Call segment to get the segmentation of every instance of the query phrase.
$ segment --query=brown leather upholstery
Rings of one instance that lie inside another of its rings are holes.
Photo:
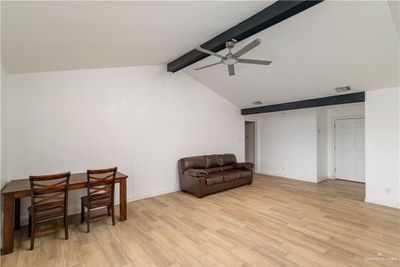
[[[182,171],[186,170],[187,169],[202,169],[206,168],[206,164],[204,156],[197,156],[195,157],[191,157],[186,160],[182,162]]]
[[[202,169],[186,169],[184,172],[185,175],[196,177],[200,177],[202,176],[206,177],[208,176],[208,172],[206,170]]]
[[[233,154],[222,154],[220,155],[209,155],[183,158],[178,161],[178,166],[180,178],[181,191],[190,192],[200,198],[206,195],[252,183],[254,163],[237,163],[236,156]]]
[[[208,155],[204,156],[206,163],[206,168],[219,167],[220,167],[220,161],[218,155]]]
[[[206,181],[207,185],[210,185],[223,183],[223,179],[224,177],[222,173],[223,172],[214,172],[209,174],[209,177],[206,178]]]
[[[234,169],[230,170],[224,171],[222,173],[224,178],[224,182],[235,180],[242,178],[251,176],[251,171],[241,170]]]
[[[234,168],[233,165],[226,165],[228,166],[224,166],[220,168],[224,171],[228,170],[232,170]]]
[[[209,173],[216,172],[224,170],[221,168],[223,167],[212,167],[214,168],[210,168],[204,169]]]
[[[236,156],[233,154],[222,154],[224,155],[219,155],[220,162],[220,166],[224,166],[236,164],[237,163]]]
[[[233,168],[238,169],[247,170],[252,171],[254,167],[254,164],[250,163],[237,163],[233,165]]]

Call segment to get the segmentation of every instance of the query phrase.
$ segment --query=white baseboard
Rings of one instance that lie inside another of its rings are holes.
[[[170,190],[167,190],[150,193],[132,197],[128,197],[127,201],[128,203],[131,202],[148,198],[162,195],[179,191],[179,189],[174,189]],[[73,207],[69,212],[69,216],[72,215],[80,214],[80,207]],[[21,226],[25,226],[28,225],[28,215],[24,215],[26,216],[21,216]],[[118,201],[115,201],[115,205],[119,205],[119,198]]]
[[[327,177],[326,177],[324,178],[317,179],[317,183],[323,182],[324,181],[331,178]]]
[[[370,198],[365,198],[364,202],[375,204],[389,207],[394,208],[400,209],[400,203],[393,202],[389,202],[376,199]]]
[[[315,180],[307,179],[300,177],[293,177],[285,176],[279,173],[275,173],[270,171],[264,171],[266,170],[259,172],[259,174],[270,176],[280,177],[281,178],[297,180],[306,182],[317,183],[317,181]]]
[[[128,197],[128,202],[132,202],[132,201],[144,199],[148,198],[162,195],[176,192],[181,190],[178,188],[174,188],[176,189],[160,191],[146,194],[141,195],[129,198]],[[119,202],[116,202],[116,204],[119,204]]]

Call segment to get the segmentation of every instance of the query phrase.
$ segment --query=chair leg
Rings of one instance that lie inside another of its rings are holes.
[[[107,210],[108,216],[111,216],[111,205],[109,206],[107,206]]]
[[[30,250],[33,250],[34,248],[35,231],[35,223],[33,218],[31,218],[31,221],[32,225],[31,223],[30,237],[31,239]]]
[[[69,239],[68,224],[68,217],[66,214],[64,217],[64,225],[65,235],[65,239],[67,240]]]
[[[114,226],[115,224],[115,218],[114,205],[111,206],[112,216],[112,222]]]
[[[87,233],[91,232],[90,231],[90,208],[88,208],[86,221],[87,223]]]
[[[32,237],[31,236],[32,223],[32,219],[30,214],[29,215],[28,231],[28,238]]]
[[[84,221],[84,206],[82,202],[81,203],[81,225]]]

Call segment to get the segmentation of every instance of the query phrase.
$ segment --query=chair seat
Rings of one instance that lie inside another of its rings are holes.
[[[35,206],[36,210],[34,216],[33,213],[32,207],[29,207],[28,210],[29,214],[34,217],[35,221],[35,222],[39,222],[46,221],[59,218],[64,216],[64,205],[60,205],[52,207],[47,207],[43,205],[42,206],[40,210],[38,207],[42,205],[38,205],[38,206]]]
[[[82,204],[87,207],[90,208],[95,208],[107,206],[112,205],[112,199],[110,194],[106,193],[107,194],[97,194],[89,196],[85,196],[81,197]]]
[[[60,208],[63,208],[64,206],[64,201],[52,201],[54,202],[49,202],[42,204],[36,204],[35,207],[35,211],[37,212],[49,210]],[[28,209],[29,210],[31,207],[28,208]]]

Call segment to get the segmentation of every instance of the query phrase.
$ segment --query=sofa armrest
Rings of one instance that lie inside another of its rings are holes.
[[[254,164],[249,162],[245,162],[243,163],[238,163],[234,164],[234,168],[237,169],[242,169],[246,170],[253,171],[254,167]]]
[[[188,169],[184,171],[184,175],[186,175],[194,177],[208,177],[208,172],[206,170],[198,169]]]

